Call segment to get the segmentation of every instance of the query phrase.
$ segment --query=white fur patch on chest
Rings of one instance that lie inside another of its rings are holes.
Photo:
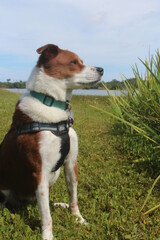
[[[61,156],[60,152],[61,144],[61,139],[49,131],[45,131],[41,133],[40,146],[40,151],[42,162],[42,175],[47,176],[48,176],[48,180],[51,186],[52,185],[54,181],[55,182],[58,177],[59,173],[59,170],[55,172],[51,173],[52,168],[56,165],[57,161],[59,160]]]
[[[62,121],[64,121],[68,119],[68,115],[67,115],[66,111],[60,109],[55,107],[49,107],[45,105],[38,100],[33,97],[32,97],[29,93],[23,96],[22,97],[19,106],[21,111],[30,117],[33,121],[37,122],[46,123],[56,123]]]

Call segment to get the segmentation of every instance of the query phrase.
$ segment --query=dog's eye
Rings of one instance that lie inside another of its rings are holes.
[[[78,62],[75,60],[71,61],[72,64],[76,65]]]

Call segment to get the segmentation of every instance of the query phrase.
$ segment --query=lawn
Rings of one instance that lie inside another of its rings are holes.
[[[79,155],[78,159],[79,173],[78,195],[80,211],[89,224],[85,226],[76,223],[74,218],[70,213],[68,209],[54,208],[53,202],[68,202],[68,197],[63,174],[63,169],[61,169],[61,175],[57,182],[52,188],[50,195],[50,206],[53,222],[53,233],[56,240],[70,240],[74,239],[79,240],[83,239],[86,240],[120,240],[124,239],[151,240],[156,240],[160,239],[160,210],[158,209],[151,214],[144,216],[140,213],[140,209],[154,180],[147,173],[144,169],[137,168],[136,163],[121,152],[119,150],[119,143],[116,137],[111,135],[110,131],[113,120],[102,113],[93,109],[90,105],[96,106],[108,111],[111,110],[107,97],[88,97],[74,96],[72,99],[72,107],[75,117],[74,127],[79,137]],[[41,239],[40,228],[41,224],[37,204],[32,205],[30,203],[27,207],[23,207],[15,211],[5,208],[0,214],[0,239],[27,240]],[[15,104],[20,95],[10,93],[0,90],[0,140],[1,142],[10,124]],[[159,203],[159,190],[157,186],[154,190],[144,211],[151,208]]]

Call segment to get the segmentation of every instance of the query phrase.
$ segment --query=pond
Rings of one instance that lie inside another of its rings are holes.
[[[90,89],[79,89],[77,90],[73,90],[73,95],[83,95],[88,96],[86,95],[91,96],[108,96],[108,92],[106,90]],[[115,90],[110,90],[109,92],[111,95],[118,96],[126,95],[127,93],[127,91]],[[5,89],[12,92],[13,92],[22,94],[27,92],[27,90],[25,89]]]

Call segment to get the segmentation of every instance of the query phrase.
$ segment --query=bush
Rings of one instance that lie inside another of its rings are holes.
[[[154,58],[152,55],[149,59],[144,62],[140,60],[144,65],[146,70],[144,76],[140,75],[139,71],[137,66],[133,67],[133,71],[136,78],[138,88],[136,88],[127,81],[125,83],[128,93],[128,95],[124,97],[113,97],[110,99],[115,118],[120,122],[114,126],[120,130],[123,137],[123,149],[129,153],[135,156],[144,161],[149,160],[153,166],[160,166],[160,153],[159,155],[160,147],[160,55],[158,49]]]

